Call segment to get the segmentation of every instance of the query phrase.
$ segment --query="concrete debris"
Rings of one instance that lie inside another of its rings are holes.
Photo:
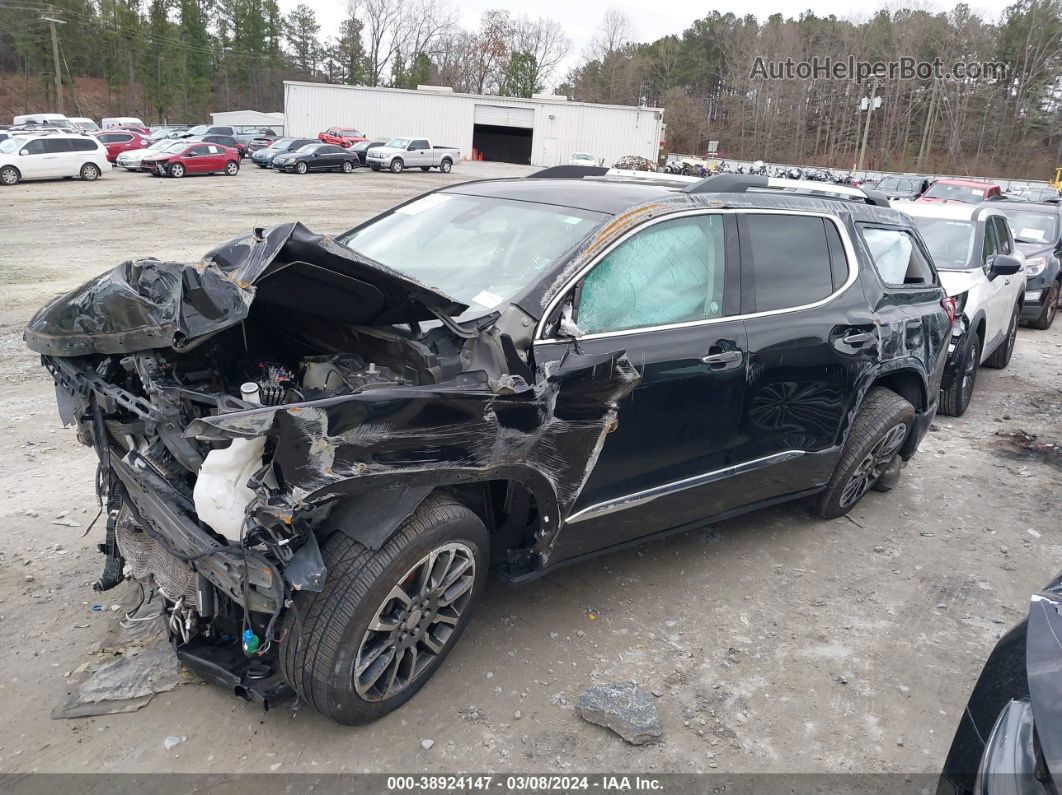
[[[167,736],[163,741],[163,746],[167,751],[186,741],[186,736]]]
[[[430,739],[422,739],[420,743],[421,748],[425,750],[429,750],[433,747],[434,741]]]
[[[658,742],[662,736],[662,728],[654,698],[629,681],[589,687],[580,697],[576,706],[576,713],[586,721],[612,730],[629,743],[639,745]]]

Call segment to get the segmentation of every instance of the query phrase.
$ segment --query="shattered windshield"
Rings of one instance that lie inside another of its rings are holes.
[[[480,316],[514,297],[608,216],[585,210],[521,201],[434,192],[337,238],[349,248],[413,277],[470,306],[468,317]]]
[[[914,217],[921,234],[932,255],[934,263],[938,269],[950,270],[969,269],[975,229],[973,222],[952,219],[921,217]]]

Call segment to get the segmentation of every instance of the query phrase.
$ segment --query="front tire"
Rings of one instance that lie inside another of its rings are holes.
[[[392,160],[390,166],[390,170],[393,174],[397,174],[401,173],[404,167],[404,163],[400,158],[396,158]]]
[[[908,436],[914,423],[915,410],[911,403],[896,393],[884,387],[873,387],[868,392],[849,432],[841,457],[825,490],[816,497],[813,511],[822,518],[831,519],[847,514],[887,470]]]
[[[1007,367],[1012,357],[1017,334],[1020,311],[1020,307],[1015,305],[1005,339],[996,348],[985,362],[985,366],[995,369],[1003,369]]]
[[[14,166],[6,166],[0,169],[0,184],[7,186],[11,186],[17,184],[21,178],[19,171]]]
[[[280,652],[282,674],[299,696],[339,723],[355,725],[370,722],[400,707],[424,685],[454,646],[481,595],[487,574],[489,539],[485,526],[471,510],[445,495],[431,495],[378,550],[371,550],[338,529],[321,548],[329,576],[321,593],[298,592],[284,622]]]
[[[298,174],[303,175],[308,172],[308,165],[304,161],[300,161],[296,164],[295,169]]]
[[[352,173],[353,169],[353,164],[349,161],[344,161],[342,165],[342,169],[343,173],[348,173],[346,174]]]
[[[167,172],[169,177],[178,178],[182,178],[185,174],[185,167],[179,163],[170,165]]]
[[[1060,287],[1059,282],[1054,282],[1049,289],[1044,301],[1044,305],[1039,316],[1028,324],[1033,328],[1039,330],[1047,330],[1052,326],[1057,312]]]
[[[939,407],[941,414],[948,416],[958,417],[965,413],[971,400],[980,360],[981,344],[976,332],[971,330],[971,337],[963,358],[948,388],[941,390],[941,397]]]
[[[85,181],[95,181],[101,176],[99,167],[92,163],[85,163],[80,170],[80,178]]]

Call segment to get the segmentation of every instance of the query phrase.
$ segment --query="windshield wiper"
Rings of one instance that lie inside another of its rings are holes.
[[[494,323],[501,314],[496,311],[474,321],[469,321],[469,325],[457,323],[451,316],[441,311],[417,295],[411,295],[410,299],[420,304],[435,316],[445,326],[456,335],[464,339],[474,339],[480,332]]]

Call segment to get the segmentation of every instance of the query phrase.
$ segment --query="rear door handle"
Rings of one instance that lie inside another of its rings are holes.
[[[709,365],[714,369],[727,369],[727,365],[738,363],[743,360],[743,352],[736,350],[732,350],[719,353],[706,355],[701,358],[702,363]]]

